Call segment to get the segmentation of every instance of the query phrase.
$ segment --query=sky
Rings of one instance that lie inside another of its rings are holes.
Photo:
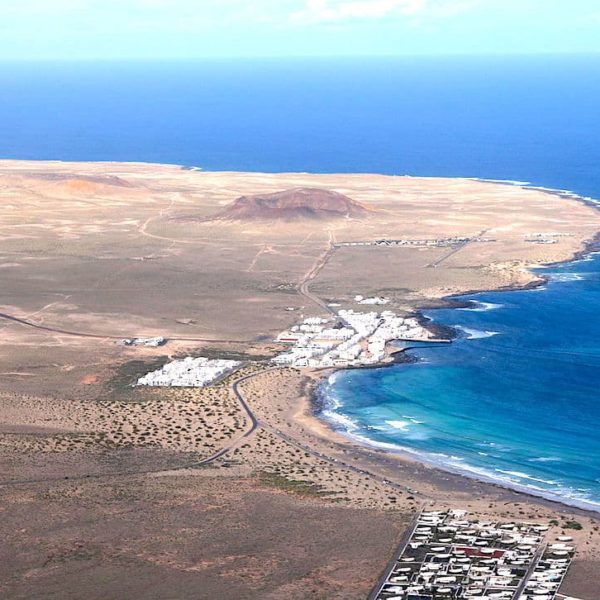
[[[600,0],[197,0],[0,0],[0,60],[187,59],[218,57],[246,57],[412,55],[581,53],[600,52]]]

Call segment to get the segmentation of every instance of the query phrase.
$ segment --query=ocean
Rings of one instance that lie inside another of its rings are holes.
[[[507,57],[233,61],[130,63],[0,63],[0,158],[88,161],[140,161],[177,164],[211,170],[358,172],[428,176],[460,176],[530,182],[537,186],[570,190],[585,197],[600,198],[600,56]],[[365,441],[407,451],[447,468],[584,506],[600,508],[600,294],[600,256],[545,271],[549,284],[536,290],[476,295],[473,310],[432,310],[429,316],[441,323],[460,327],[461,337],[450,346],[412,350],[419,360],[416,364],[339,373],[324,391],[329,399],[327,416],[341,428]]]
[[[189,63],[0,63],[0,158],[164,162],[218,170],[340,172],[365,172],[427,176],[460,176],[527,181],[553,188],[571,188],[585,196],[600,195],[600,110],[600,56],[440,58],[237,61],[230,60]]]

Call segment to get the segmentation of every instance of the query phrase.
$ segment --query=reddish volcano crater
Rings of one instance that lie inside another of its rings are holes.
[[[306,219],[319,220],[349,218],[363,218],[367,216],[370,210],[361,204],[338,192],[320,188],[296,188],[274,193],[242,196],[218,213],[205,220],[291,220]]]

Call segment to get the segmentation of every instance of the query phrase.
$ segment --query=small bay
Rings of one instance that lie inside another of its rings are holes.
[[[322,390],[325,401],[324,415],[338,428],[365,442],[416,454],[422,459],[445,468],[579,506],[600,510],[600,319],[600,254],[592,254],[586,259],[539,271],[549,279],[545,285],[529,290],[477,294],[459,297],[472,302],[467,308],[432,310],[427,314],[433,321],[457,328],[458,338],[450,345],[432,346],[409,350],[418,362],[377,369],[338,371]]]

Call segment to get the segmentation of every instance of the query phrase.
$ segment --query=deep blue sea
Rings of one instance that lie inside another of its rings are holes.
[[[538,186],[569,190],[586,197],[600,198],[600,56],[515,57],[235,61],[183,63],[0,63],[0,158],[162,162],[218,170],[341,172],[369,172],[431,176],[460,176],[526,181]],[[420,349],[417,364],[340,373],[328,392],[334,398],[336,419],[343,419],[353,435],[416,452],[444,466],[582,504],[600,507],[600,257],[548,270],[549,284],[537,290],[478,295],[476,310],[443,310],[430,313],[436,321],[463,327],[463,336],[449,347]]]

